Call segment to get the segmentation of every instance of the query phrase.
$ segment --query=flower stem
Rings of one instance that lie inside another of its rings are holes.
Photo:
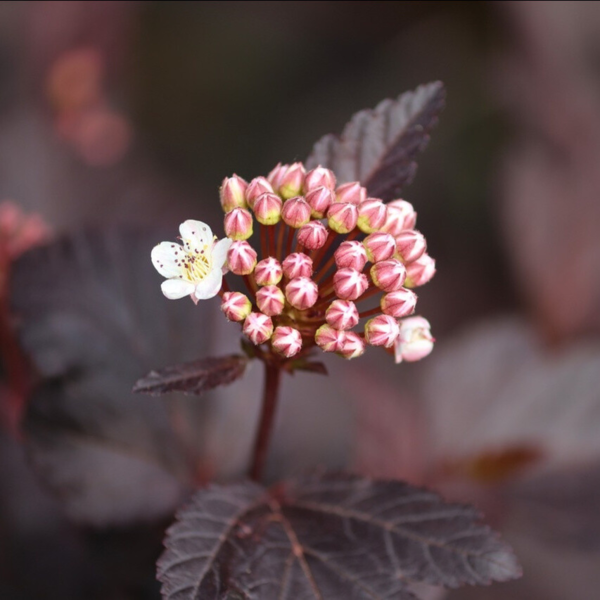
[[[262,409],[258,431],[256,436],[250,472],[251,479],[258,482],[262,479],[266,462],[273,427],[277,404],[281,372],[279,365],[265,362],[265,377]]]

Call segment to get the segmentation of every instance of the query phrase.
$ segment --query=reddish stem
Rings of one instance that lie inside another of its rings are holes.
[[[285,231],[287,226],[282,220],[279,224],[279,229],[278,233],[277,242],[276,256],[277,260],[281,262],[284,258],[283,253],[283,247]]]
[[[377,306],[363,312],[359,313],[359,317],[361,318],[370,316],[381,313],[381,306]]]
[[[268,244],[266,226],[261,224],[260,227],[260,241],[262,258],[266,258],[268,255],[268,249],[267,242]]]
[[[276,257],[276,253],[275,232],[275,225],[268,227],[268,250],[269,256],[273,256]]]

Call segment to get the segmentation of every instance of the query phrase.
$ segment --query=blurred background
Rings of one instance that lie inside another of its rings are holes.
[[[0,198],[36,216],[15,256],[41,239],[118,227],[160,227],[171,232],[185,218],[201,219],[220,230],[218,188],[224,176],[235,173],[247,179],[268,173],[276,163],[303,160],[323,133],[340,132],[353,113],[429,81],[442,80],[447,88],[447,106],[405,198],[414,204],[439,273],[420,293],[419,313],[429,318],[438,343],[431,357],[416,365],[393,366],[375,351],[349,366],[339,359],[328,361],[329,379],[301,373],[285,385],[270,467],[271,479],[319,464],[429,485],[451,498],[475,503],[514,546],[526,572],[520,582],[448,593],[428,589],[432,599],[592,599],[600,583],[600,43],[600,2],[364,2],[0,2]],[[20,338],[42,376],[45,396],[24,409],[27,423],[23,430],[10,401],[18,368],[3,354],[3,430],[0,434],[0,599],[116,599],[159,598],[153,570],[164,528],[188,492],[189,471],[173,481],[95,450],[66,473],[59,471],[90,440],[138,439],[148,455],[159,452],[162,466],[181,464],[161,420],[143,412],[164,410],[164,401],[132,400],[127,393],[140,372],[135,367],[116,382],[109,362],[96,360],[122,400],[106,409],[101,391],[93,394],[94,418],[76,385],[68,387],[73,414],[54,414],[57,374],[71,358],[73,323],[51,301],[58,279],[32,269],[13,282],[39,283]],[[181,400],[179,417],[170,422],[196,482],[242,476],[256,421],[261,374],[257,367],[245,380],[202,399]],[[190,336],[189,320],[174,338],[182,359],[236,351],[239,330],[219,317],[217,301],[192,312],[199,325]],[[125,276],[140,268],[133,258],[149,262],[150,241],[139,251],[121,254]],[[11,262],[2,257],[2,308],[23,290],[6,288]],[[16,217],[13,205],[2,205],[0,225],[5,237]],[[149,368],[176,362],[164,346],[151,357]],[[162,303],[157,273],[146,293]],[[104,346],[90,334],[83,354]],[[142,329],[154,321],[145,313]]]

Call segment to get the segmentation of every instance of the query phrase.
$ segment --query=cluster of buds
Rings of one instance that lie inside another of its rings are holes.
[[[367,190],[356,181],[336,186],[336,176],[321,166],[307,172],[302,162],[289,165],[277,165],[267,177],[258,177],[248,182],[235,175],[224,180],[220,192],[226,238],[216,242],[207,226],[197,221],[188,221],[182,225],[183,246],[162,242],[153,253],[154,264],[169,280],[163,283],[163,292],[170,298],[190,294],[195,301],[219,293],[222,299],[221,309],[229,320],[241,323],[245,335],[255,345],[269,344],[269,349],[287,359],[317,347],[349,359],[362,355],[367,345],[382,346],[394,354],[397,362],[419,360],[431,352],[433,344],[428,321],[421,317],[413,317],[417,299],[413,289],[427,283],[435,274],[435,261],[427,254],[425,237],[415,229],[416,214],[411,204],[400,199],[387,203],[367,196]],[[232,291],[221,278],[226,270],[241,277],[246,287],[245,291]],[[259,238],[253,246],[250,242],[256,230]]]

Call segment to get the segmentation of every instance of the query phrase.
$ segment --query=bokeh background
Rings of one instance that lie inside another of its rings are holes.
[[[442,80],[447,86],[448,104],[405,198],[414,204],[439,272],[420,293],[419,312],[430,320],[438,343],[432,356],[418,365],[394,367],[375,352],[349,366],[341,360],[328,361],[329,379],[301,373],[286,383],[270,467],[271,479],[314,465],[352,468],[373,476],[400,477],[440,489],[449,497],[476,503],[514,546],[526,572],[520,582],[448,593],[448,599],[588,599],[596,597],[600,571],[600,2],[81,2],[0,2],[0,197],[42,217],[55,236],[122,225],[173,228],[184,218],[198,218],[219,227],[218,185],[234,171],[246,179],[266,173],[277,163],[304,159],[321,134],[340,131],[353,113],[428,81]],[[54,598],[115,600],[159,597],[152,569],[171,510],[129,519],[89,518],[42,483],[29,450],[6,429],[0,436],[0,597],[12,600]],[[243,474],[254,429],[261,373],[255,368],[244,381],[185,405],[191,420],[182,427],[202,465],[200,478],[229,479]],[[201,324],[184,341],[198,356],[237,349],[238,330],[219,317],[217,303],[197,309]],[[442,591],[427,590],[433,599],[445,597]],[[60,345],[60,329],[51,338]]]

